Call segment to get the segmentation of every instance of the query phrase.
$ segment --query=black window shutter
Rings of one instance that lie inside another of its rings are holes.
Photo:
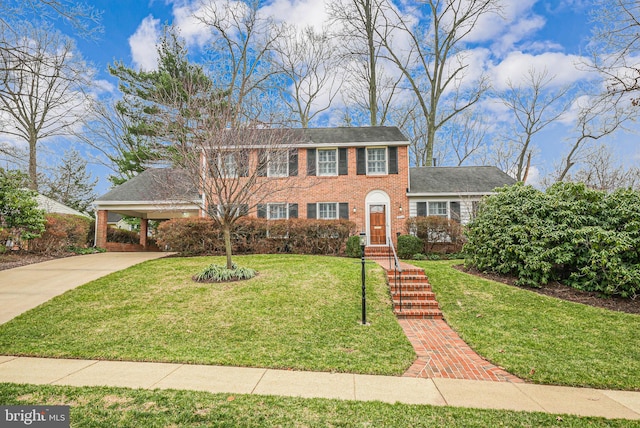
[[[267,218],[267,205],[265,204],[258,204],[257,207],[257,217],[260,218]]]
[[[316,149],[307,149],[307,175],[310,176],[315,176],[316,174]]]
[[[267,152],[263,149],[259,149],[258,152],[258,157],[257,176],[263,177],[267,176],[268,160]]]
[[[348,220],[349,218],[349,204],[347,203],[339,203],[339,218],[342,219]]]
[[[289,212],[288,214],[290,219],[297,219],[298,217],[298,204],[294,203],[290,203],[288,207]]]
[[[456,201],[451,201],[450,203],[451,215],[451,219],[459,223],[461,222],[461,211],[460,202]]]
[[[315,219],[317,218],[316,209],[316,204],[314,203],[308,203],[307,206],[307,218],[310,219]]]
[[[427,203],[425,202],[418,202],[416,203],[417,211],[417,215],[418,217],[422,217],[427,216]]]
[[[338,151],[338,169],[339,175],[348,175],[348,149],[346,148],[339,148]]]
[[[388,147],[388,174],[398,174],[398,148],[396,147]]]
[[[366,175],[366,149],[364,148],[357,148],[356,156],[357,170],[357,175]]]
[[[297,176],[298,174],[298,150],[296,149],[292,149],[290,150],[289,161],[289,176]]]

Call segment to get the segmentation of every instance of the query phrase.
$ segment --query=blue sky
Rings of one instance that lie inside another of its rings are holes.
[[[507,78],[516,80],[532,66],[547,68],[550,75],[557,76],[558,84],[574,83],[589,78],[575,69],[575,64],[588,42],[591,30],[589,19],[590,8],[588,0],[504,0],[503,18],[494,18],[480,23],[477,30],[477,52],[485,51],[478,56],[497,87],[503,86]],[[77,40],[78,48],[87,60],[91,61],[98,72],[98,78],[111,82],[111,89],[115,94],[117,81],[108,75],[107,66],[116,60],[137,68],[153,69],[155,57],[155,41],[164,23],[176,24],[186,38],[190,52],[198,52],[208,41],[208,35],[189,18],[189,11],[198,10],[203,0],[92,0],[91,5],[103,12],[104,33],[96,40]],[[314,0],[273,0],[266,2],[266,11],[278,20],[320,27],[325,17],[322,1]],[[540,150],[545,154],[534,162],[535,178],[544,174],[554,160],[561,155],[563,147],[562,142],[568,128],[561,124],[555,124],[540,136]],[[619,133],[617,148],[623,156],[636,163],[640,153],[629,135]],[[100,191],[106,189],[105,171],[97,169],[95,174],[101,175]]]

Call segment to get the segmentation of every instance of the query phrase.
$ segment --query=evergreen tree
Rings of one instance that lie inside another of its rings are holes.
[[[38,209],[38,205],[35,197],[37,193],[27,188],[29,181],[28,176],[18,171],[6,171],[0,167],[0,239],[4,245],[8,238],[15,242],[19,242],[23,239],[31,239],[39,236],[44,230],[45,219],[43,210]]]
[[[75,150],[72,149],[65,152],[63,160],[54,170],[51,176],[47,179],[46,188],[42,193],[46,196],[77,210],[83,212],[89,211],[91,203],[96,197],[94,190],[98,180],[92,178],[91,174],[87,170],[87,161]]]

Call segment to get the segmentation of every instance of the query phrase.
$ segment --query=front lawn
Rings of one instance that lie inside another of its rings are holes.
[[[382,270],[375,264],[368,265],[368,326],[361,326],[360,265],[353,259],[313,256],[255,255],[234,258],[238,265],[258,269],[258,277],[246,281],[216,284],[193,283],[191,276],[212,262],[223,263],[223,259],[210,257],[161,259],[147,262],[110,275],[70,291],[0,326],[0,354],[116,360],[174,362],[393,375],[401,375],[412,363],[416,355],[392,313],[390,298]]]
[[[424,268],[430,280],[447,322],[479,354],[517,376],[536,383],[633,390],[640,390],[640,316],[611,311],[552,298],[527,290],[476,277],[450,267],[462,261],[425,262],[411,261],[411,263]]]
[[[94,427],[241,427],[416,427],[479,428],[505,426],[514,427],[640,427],[640,421],[620,420],[527,412],[441,407],[422,405],[390,404],[379,402],[364,402],[251,395],[214,394],[204,392],[165,390],[137,390],[121,388],[44,386],[0,384],[0,402],[6,405],[70,405],[71,426]]]

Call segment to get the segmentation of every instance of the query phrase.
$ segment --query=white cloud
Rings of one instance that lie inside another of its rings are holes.
[[[160,20],[156,19],[150,14],[141,23],[134,34],[130,36],[129,41],[134,67],[144,70],[152,70],[157,68],[158,64],[158,59],[156,47],[160,32]]]
[[[546,69],[548,72],[549,77],[553,77],[552,86],[562,86],[574,83],[579,81],[592,79],[594,75],[584,70],[581,70],[576,66],[583,61],[582,57],[575,55],[570,55],[558,52],[547,52],[539,55],[527,54],[519,51],[515,51],[508,54],[506,58],[501,62],[493,67],[490,71],[495,89],[500,90],[506,89],[509,80],[516,86],[523,83],[527,77],[527,73],[532,69],[541,72]]]
[[[191,3],[175,4],[173,10],[173,14],[174,18],[173,23],[179,30],[180,34],[185,40],[188,46],[194,46],[203,47],[207,42],[211,40],[212,34],[211,29],[199,19],[196,17],[206,14],[206,9],[211,7],[216,3],[221,2],[204,2],[199,0]]]
[[[297,25],[301,27],[311,26],[320,31],[327,18],[324,1],[312,0],[276,0],[261,9],[261,13],[272,17],[279,22],[285,22]]]

